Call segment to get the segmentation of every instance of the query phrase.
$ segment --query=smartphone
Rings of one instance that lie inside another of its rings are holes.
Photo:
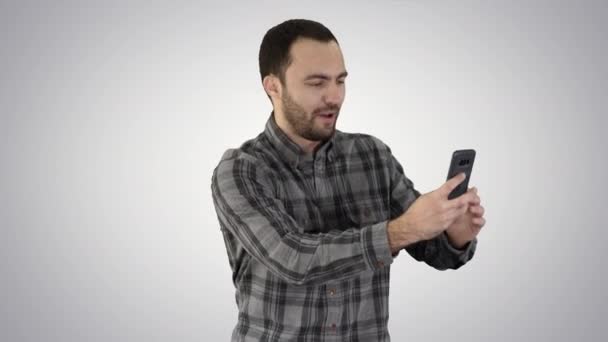
[[[464,172],[466,175],[466,179],[462,182],[449,194],[448,199],[451,199],[459,197],[467,191],[470,178],[475,158],[476,151],[472,149],[467,149],[465,150],[458,150],[454,151],[452,157],[447,177],[448,180],[452,178],[458,174]]]

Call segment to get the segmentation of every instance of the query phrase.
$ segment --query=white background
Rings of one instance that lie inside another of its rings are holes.
[[[602,341],[608,339],[606,277],[608,143],[605,139],[608,80],[608,5],[603,1],[422,1],[333,2],[289,1],[227,2],[215,5],[202,2],[1,2],[0,16],[0,341],[228,341],[237,316],[231,272],[210,193],[211,174],[223,151],[260,134],[272,108],[260,84],[257,55],[265,30],[291,17],[317,20],[328,26],[340,41],[348,72],[347,95],[338,124],[340,131],[372,133],[390,146],[419,191],[426,192],[438,187],[445,179],[452,150],[475,147],[478,154],[471,181],[480,191],[487,218],[474,259],[460,270],[439,272],[402,253],[392,266],[389,330],[394,341]]]

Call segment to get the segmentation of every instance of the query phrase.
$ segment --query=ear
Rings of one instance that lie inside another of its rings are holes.
[[[265,91],[271,98],[280,98],[280,93],[281,89],[280,80],[275,76],[271,74],[266,76],[265,76],[262,83]]]

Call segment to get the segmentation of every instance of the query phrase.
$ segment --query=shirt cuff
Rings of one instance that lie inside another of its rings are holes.
[[[450,243],[446,232],[444,231],[440,236],[440,240],[445,248],[453,254],[461,258],[463,258],[469,255],[472,249],[474,249],[477,242],[477,237],[467,243],[461,248],[457,248]]]
[[[387,233],[387,221],[383,221],[366,227],[361,230],[361,243],[363,250],[364,257],[369,267],[373,270],[384,267],[392,263],[394,258],[391,253]]]

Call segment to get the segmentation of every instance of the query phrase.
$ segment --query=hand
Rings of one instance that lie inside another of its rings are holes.
[[[422,240],[428,240],[440,234],[453,224],[456,219],[464,215],[469,207],[469,203],[475,202],[477,195],[472,192],[468,192],[452,200],[448,200],[448,196],[466,177],[464,173],[460,174],[450,179],[439,188],[429,193],[420,196],[408,209],[404,214],[388,223],[388,231],[389,243],[393,252],[397,251],[409,244]]]
[[[479,198],[477,188],[473,187],[468,189],[467,193],[470,193],[474,195],[474,201],[470,203],[467,211],[461,215],[450,225],[446,231],[449,240],[451,244],[458,248],[461,248],[476,237],[486,222],[485,218],[483,217],[485,210],[481,204],[480,196]]]

